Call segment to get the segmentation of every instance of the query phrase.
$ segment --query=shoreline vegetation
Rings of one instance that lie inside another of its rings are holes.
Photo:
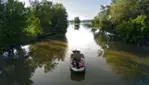
[[[92,26],[98,29],[99,29],[104,32],[104,31],[112,33],[118,36],[121,41],[126,43],[129,44],[135,44],[137,46],[145,45],[148,46],[149,44],[149,16],[149,12],[148,7],[149,9],[149,4],[148,0],[129,0],[112,0],[112,3],[110,5],[102,6],[101,5],[101,10],[98,14],[98,15],[94,17],[92,24]]]
[[[25,8],[25,4],[22,3],[24,2],[20,2],[15,0],[9,0],[5,2],[0,1],[0,41],[0,53],[3,53],[3,51],[7,51],[9,52],[13,51],[13,48],[20,46],[20,45],[29,43],[35,41],[37,41],[43,38],[49,37],[53,39],[53,37],[56,37],[56,39],[59,35],[60,39],[63,35],[65,37],[66,30],[68,26],[67,16],[68,16],[65,8],[62,4],[58,3],[55,4],[50,1],[44,0],[40,1],[36,0],[34,1],[30,1],[30,6],[26,7]]]

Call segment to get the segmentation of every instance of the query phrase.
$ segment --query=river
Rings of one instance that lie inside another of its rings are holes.
[[[79,29],[74,29],[74,25],[70,25],[67,30],[66,37],[67,40],[50,40],[39,42],[33,44],[27,45],[24,47],[28,54],[29,54],[29,58],[24,60],[25,59],[20,59],[14,64],[9,64],[4,67],[4,72],[0,73],[0,85],[149,85],[149,63],[148,54],[144,53],[139,55],[139,53],[141,49],[137,50],[138,55],[137,53],[136,55],[134,51],[132,52],[129,50],[118,49],[114,48],[115,47],[111,45],[109,49],[104,49],[103,46],[103,42],[100,41],[98,37],[101,37],[99,36],[97,37],[98,39],[96,39],[93,33],[90,28],[84,27],[81,25]],[[86,60],[86,72],[84,73],[74,73],[70,71],[69,64],[70,55],[73,50],[77,49],[81,51],[85,56]],[[100,51],[104,50],[104,56]],[[119,43],[115,45],[119,46]],[[141,56],[146,56],[144,57],[139,57]]]

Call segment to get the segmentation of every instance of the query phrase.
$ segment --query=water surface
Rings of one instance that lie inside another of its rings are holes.
[[[147,56],[149,55],[145,53],[139,55],[139,53],[132,52],[129,50],[119,49],[113,48],[116,46],[112,45],[111,44],[110,49],[104,49],[104,55],[105,56],[101,55],[102,46],[105,43],[101,41],[100,36],[95,37],[93,32],[92,32],[90,28],[85,27],[81,26],[79,26],[81,27],[76,29],[73,25],[70,25],[67,30],[66,36],[67,40],[48,40],[28,45],[24,47],[29,55],[29,57],[27,60],[21,59],[18,60],[13,64],[6,65],[4,68],[4,72],[0,74],[0,80],[3,85],[148,85],[149,83],[149,59],[146,57],[140,57],[143,56]],[[74,49],[78,49],[79,50],[85,55],[87,64],[86,72],[84,73],[74,73],[70,71],[69,64],[70,55]],[[138,50],[139,51],[142,49]]]

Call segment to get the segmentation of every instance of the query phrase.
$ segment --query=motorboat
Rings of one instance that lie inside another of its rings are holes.
[[[70,59],[70,69],[75,72],[84,72],[85,70],[85,58],[83,54],[78,54],[83,56],[80,58],[80,61],[75,61],[73,57],[71,56]],[[76,53],[74,52],[78,52],[80,51],[75,51],[77,50],[73,51],[74,54],[71,54],[73,55]]]

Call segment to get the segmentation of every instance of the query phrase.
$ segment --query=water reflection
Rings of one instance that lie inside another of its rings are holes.
[[[72,26],[74,25],[70,25],[68,29],[67,28],[66,38],[67,36],[68,47],[69,51],[71,51],[75,49],[81,50],[81,53],[82,51],[85,55],[88,51],[89,53],[89,49],[92,50],[93,48],[93,50],[97,49],[101,49],[99,45],[97,45],[94,39],[94,36],[91,30],[92,29],[88,29],[84,27],[81,25],[80,26],[79,30],[74,30]]]
[[[122,74],[124,79],[129,80],[127,79],[131,80],[130,79],[134,81],[138,81],[143,80],[141,81],[148,82],[149,84],[148,80],[149,72],[149,59],[143,59],[136,56],[132,54],[121,51],[112,50],[108,50],[105,55],[106,57],[107,62],[112,65],[112,67],[113,71],[117,73],[118,74]]]
[[[65,56],[65,52],[67,45],[65,42],[61,41],[58,41],[54,40],[52,41],[42,42],[31,45],[21,47],[24,49],[17,50],[11,59],[11,62],[10,59],[6,60],[1,56],[0,57],[2,62],[0,62],[1,69],[0,70],[0,85],[32,85],[33,83],[33,81],[31,79],[32,76],[36,69],[36,68],[40,67],[44,67],[44,72],[46,73],[52,71],[58,63],[56,62],[62,60],[63,61]],[[29,58],[25,59],[27,58],[25,57],[28,53]],[[13,58],[17,56],[20,56],[16,59]],[[10,62],[12,63],[9,63]]]
[[[78,72],[80,73],[71,71],[71,80],[74,81],[79,81],[77,82],[85,80],[85,72]]]
[[[32,75],[33,74],[36,67],[33,63],[33,62],[29,60],[25,60],[24,56],[23,55],[17,60],[13,60],[16,62],[9,64],[5,63],[4,67],[3,65],[2,73],[0,75],[0,85],[32,85],[33,83],[32,79],[31,81],[30,79]]]
[[[116,74],[120,74],[124,77],[121,77],[126,80],[130,80],[135,82],[138,85],[139,82],[139,85],[145,85],[149,84],[149,58],[146,56],[149,56],[149,53],[147,52],[149,49],[145,48],[137,47],[125,44],[118,41],[114,42],[116,41],[112,41],[108,43],[110,47],[109,49],[105,49],[105,55],[104,55],[106,59],[107,63],[109,63],[112,67],[113,72],[118,73]],[[103,36],[101,35],[97,35],[95,38],[97,43],[103,46],[104,47],[107,43]]]
[[[74,24],[74,29],[77,30],[79,30],[80,26],[80,24],[76,24],[75,26]]]
[[[38,43],[35,44],[30,46],[30,55],[32,58],[35,64],[39,67],[44,67],[45,74],[46,73],[52,71],[58,63],[55,61],[61,61],[59,60],[63,61],[65,57],[65,53],[67,45],[65,42],[53,40],[53,41],[44,42]]]
[[[81,85],[93,85],[91,84],[97,85],[101,84],[102,85],[148,85],[149,83],[149,58],[146,57],[149,56],[148,49],[127,45],[120,43],[116,43],[112,41],[108,42],[101,36],[94,36],[91,30],[92,29],[86,29],[86,28],[82,26],[77,30],[70,26],[67,30],[67,31],[66,35],[68,44],[64,41],[52,40],[48,41],[50,40],[43,41],[29,45],[24,47],[23,45],[22,50],[15,52],[17,53],[13,56],[15,57],[19,56],[18,58],[12,59],[13,62],[9,64],[7,63],[8,61],[4,59],[4,58],[0,56],[0,85],[76,85],[74,84]],[[69,70],[69,63],[70,55],[74,49],[79,49],[84,54],[86,58],[87,66],[86,73],[74,73]],[[98,57],[102,54],[97,50],[101,50],[101,46],[103,46],[105,54],[104,57]],[[105,44],[109,44],[110,48],[106,49]],[[29,56],[26,60],[25,56]],[[98,43],[99,45],[96,44]]]

